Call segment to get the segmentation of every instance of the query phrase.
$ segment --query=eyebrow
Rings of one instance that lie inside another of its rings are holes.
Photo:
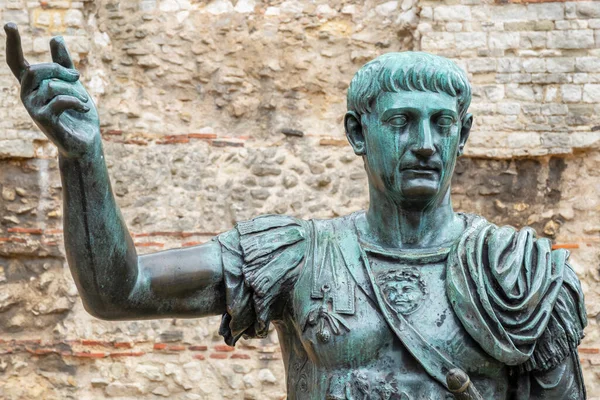
[[[420,114],[422,110],[421,108],[412,107],[408,106],[409,107],[399,107],[387,109],[382,115],[381,120],[385,121],[392,116],[405,112],[410,112]],[[446,108],[441,108],[443,109],[431,110],[430,115],[441,113],[448,113],[458,119],[458,114],[454,110]]]

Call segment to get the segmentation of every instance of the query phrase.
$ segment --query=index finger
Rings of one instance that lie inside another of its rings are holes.
[[[20,81],[24,71],[28,68],[29,64],[24,58],[22,48],[20,35],[16,24],[11,22],[5,25],[4,28],[7,36],[6,47],[6,57],[7,63],[16,78]]]

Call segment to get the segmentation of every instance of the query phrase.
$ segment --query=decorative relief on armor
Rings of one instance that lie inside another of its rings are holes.
[[[316,338],[322,343],[326,343],[330,341],[332,332],[336,335],[342,334],[344,330],[346,331],[350,331],[350,329],[340,315],[334,311],[331,305],[332,301],[330,294],[331,287],[327,284],[324,284],[321,289],[323,295],[322,300],[320,305],[313,308],[309,313],[303,329],[306,330],[309,326],[317,328]]]
[[[388,374],[386,377],[379,373],[374,373],[370,371],[361,370],[352,372],[346,379],[340,379],[340,377],[333,377],[330,382],[330,385],[327,397],[328,400],[413,400],[413,398],[400,390],[398,383],[393,374]]]
[[[389,306],[398,313],[405,315],[411,314],[421,306],[428,294],[428,290],[425,282],[418,271],[407,269],[389,270],[378,277],[378,282],[385,299]]]

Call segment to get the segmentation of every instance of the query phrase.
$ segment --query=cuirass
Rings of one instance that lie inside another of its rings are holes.
[[[344,270],[343,253],[333,257],[334,250],[329,249],[321,266],[327,270],[323,274],[306,264],[294,288],[286,319],[277,323],[288,374],[288,395],[290,399],[373,399],[444,400],[453,398],[446,388],[430,376],[390,328],[381,311],[380,305],[358,285],[352,283]],[[429,343],[449,356],[456,364],[467,372],[485,399],[507,399],[509,376],[508,368],[485,353],[464,329],[452,309],[445,290],[446,253],[421,251],[414,254],[389,254],[365,247],[373,279],[391,309],[401,314]],[[321,295],[314,295],[320,284]]]

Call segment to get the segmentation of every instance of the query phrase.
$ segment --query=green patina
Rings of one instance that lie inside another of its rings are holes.
[[[7,62],[21,85],[21,100],[37,125],[57,145],[64,193],[64,231],[68,263],[87,311],[99,318],[114,320],[152,318],[193,317],[222,314],[221,334],[231,346],[242,336],[265,337],[271,322],[277,327],[286,368],[289,399],[493,399],[514,400],[585,399],[585,391],[577,349],[587,322],[580,283],[568,263],[566,250],[552,250],[549,240],[537,237],[532,230],[496,226],[479,216],[454,212],[449,188],[457,158],[462,154],[474,119],[467,111],[472,97],[466,74],[451,60],[421,52],[388,53],[364,65],[353,79],[348,92],[348,111],[344,120],[347,137],[355,153],[363,159],[369,183],[370,204],[368,210],[332,220],[302,220],[285,216],[269,215],[237,223],[235,228],[200,246],[139,256],[113,197],[102,150],[96,107],[80,82],[62,38],[51,40],[52,63],[29,65],[24,58],[16,25],[7,24]]]

